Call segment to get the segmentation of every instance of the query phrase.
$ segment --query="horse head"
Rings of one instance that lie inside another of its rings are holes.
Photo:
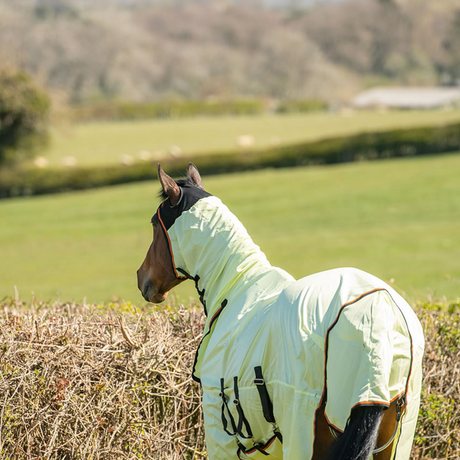
[[[154,303],[160,303],[165,300],[170,290],[186,279],[184,276],[179,276],[174,265],[173,255],[170,245],[166,227],[159,215],[159,209],[165,205],[169,209],[173,209],[177,208],[182,198],[182,192],[180,184],[185,182],[193,184],[203,190],[203,188],[200,175],[196,167],[190,162],[186,181],[176,181],[166,174],[158,163],[158,175],[161,185],[160,195],[164,200],[153,217],[151,221],[153,228],[153,240],[149,248],[145,259],[137,272],[138,287],[146,301]]]

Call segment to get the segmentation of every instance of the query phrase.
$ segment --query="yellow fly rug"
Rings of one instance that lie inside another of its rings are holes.
[[[396,441],[396,460],[409,459],[418,412],[421,380],[421,362],[424,344],[423,334],[419,321],[406,301],[388,285],[370,274],[351,268],[341,268],[312,275],[297,281],[284,271],[271,266],[265,256],[253,242],[244,227],[219,199],[183,182],[180,203],[173,208],[166,200],[156,212],[170,244],[172,262],[178,277],[186,277],[194,280],[207,314],[204,335],[196,357],[193,376],[202,386],[207,449],[210,460],[263,459],[303,460],[312,458],[315,429],[315,412],[325,401],[325,414],[329,424],[339,432],[344,431],[352,409],[360,405],[386,405],[401,397],[407,405]]]

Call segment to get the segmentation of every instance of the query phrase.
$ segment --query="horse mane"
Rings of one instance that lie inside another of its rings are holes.
[[[187,186],[192,187],[197,187],[197,185],[193,182],[191,178],[187,177],[186,179],[175,180],[176,184],[180,187],[183,187]],[[167,200],[168,196],[165,191],[161,188],[158,193],[158,196],[163,200]]]

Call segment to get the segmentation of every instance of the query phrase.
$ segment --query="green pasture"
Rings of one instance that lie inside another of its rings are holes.
[[[417,126],[430,126],[458,122],[460,118],[460,110],[436,111],[349,112],[251,116],[177,119],[128,122],[106,122],[75,124],[63,124],[53,128],[50,146],[47,151],[39,153],[48,159],[51,165],[60,166],[64,157],[76,157],[78,165],[97,165],[118,164],[122,155],[130,155],[135,160],[139,160],[141,152],[149,152],[152,157],[158,160],[170,156],[171,148],[179,147],[183,156],[195,156],[211,152],[232,151],[238,149],[236,141],[239,136],[249,135],[254,137],[253,149],[263,148],[278,144],[284,144],[352,134],[365,131],[374,131]]]
[[[298,278],[318,271],[340,266],[356,266],[393,283],[409,300],[432,297],[453,299],[460,297],[460,153],[448,155],[321,167],[269,170],[224,176],[204,177],[205,186],[212,193],[220,197],[243,222],[254,239],[267,254],[272,264],[282,267]],[[143,302],[136,288],[135,273],[143,259],[152,238],[150,219],[159,202],[157,196],[158,182],[127,185],[69,194],[0,201],[0,298],[13,294],[16,285],[22,299],[29,300],[33,291],[38,299],[53,299],[97,302],[110,300],[114,296],[138,303]],[[185,301],[194,293],[192,282],[186,282],[187,287],[179,289],[179,299]]]

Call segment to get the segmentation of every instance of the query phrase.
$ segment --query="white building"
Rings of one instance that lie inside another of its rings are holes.
[[[460,88],[436,87],[429,88],[429,87],[393,87],[377,88],[379,87],[362,92],[353,99],[353,106],[357,108],[374,108],[411,109],[430,109],[452,107],[460,107]]]

